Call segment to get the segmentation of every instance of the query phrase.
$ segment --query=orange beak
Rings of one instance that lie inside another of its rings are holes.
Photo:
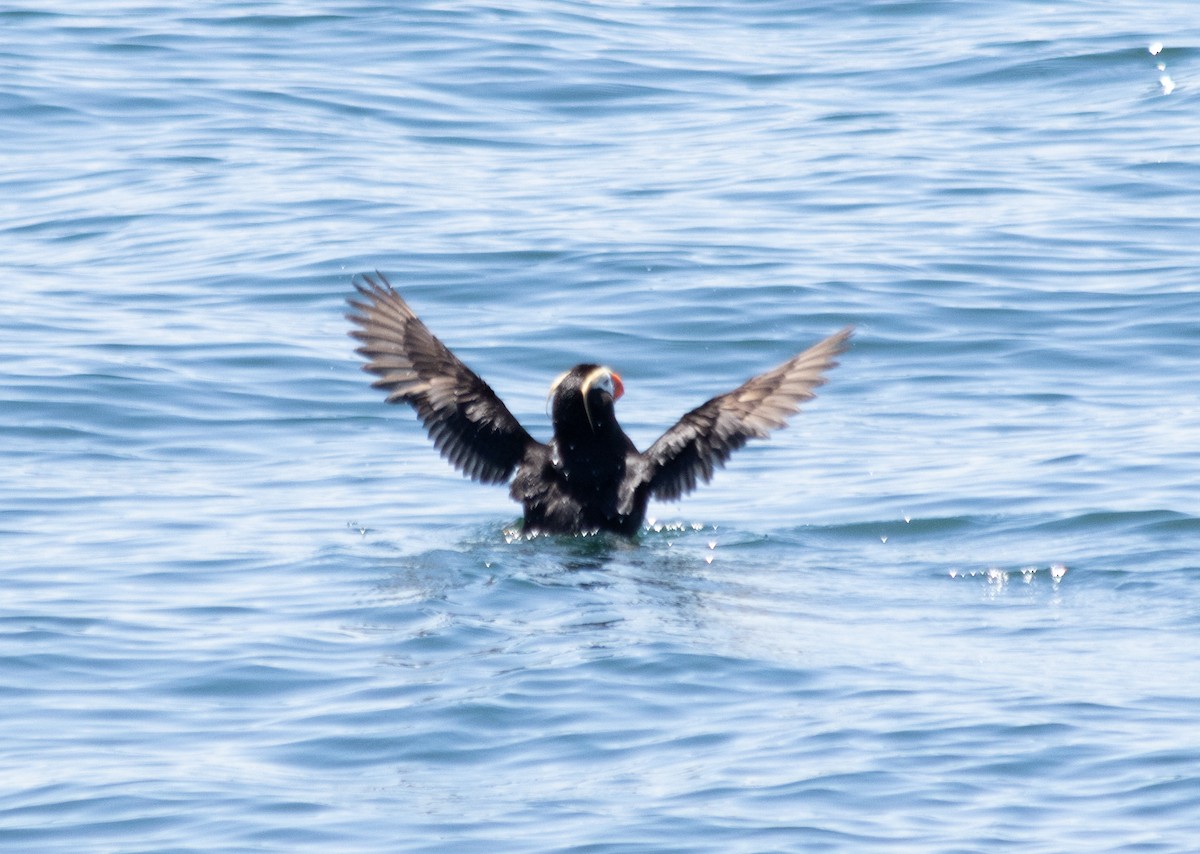
[[[615,372],[610,371],[614,387],[613,396],[614,401],[622,397],[624,393],[624,388],[623,383],[619,375]]]

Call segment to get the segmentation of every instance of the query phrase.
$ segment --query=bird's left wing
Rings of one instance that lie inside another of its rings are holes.
[[[363,344],[356,350],[368,360],[363,369],[380,377],[371,385],[388,391],[388,403],[407,402],[414,407],[439,452],[461,471],[473,479],[486,483],[506,482],[534,441],[486,382],[465,365],[421,321],[381,273],[363,275],[363,283],[354,283],[363,300],[348,300],[355,312],[345,316],[360,328],[349,333]]]
[[[824,383],[824,373],[836,365],[835,357],[846,348],[853,329],[847,327],[775,368],[752,378],[733,391],[715,397],[685,415],[648,448],[642,456],[651,496],[672,501],[712,478],[715,468],[723,466],[731,454],[751,438],[764,437],[772,430],[782,427],[802,402],[814,397],[813,389]]]

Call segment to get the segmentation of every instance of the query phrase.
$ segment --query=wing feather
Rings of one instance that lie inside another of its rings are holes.
[[[356,351],[368,360],[363,369],[378,376],[372,385],[387,391],[387,403],[411,403],[440,453],[456,468],[473,479],[486,483],[506,482],[523,457],[529,445],[535,442],[486,382],[459,360],[420,320],[382,274],[366,275],[355,286],[362,299],[347,300],[355,311],[345,316],[359,327],[349,333],[362,344]]]
[[[814,389],[825,382],[824,374],[836,365],[835,357],[846,349],[854,329],[847,327],[777,367],[754,377],[732,391],[713,398],[685,415],[645,451],[650,492],[656,499],[673,500],[711,479],[716,469],[722,467],[734,451],[740,448],[751,438],[760,438],[785,425],[789,417],[797,412],[800,404],[814,397]]]

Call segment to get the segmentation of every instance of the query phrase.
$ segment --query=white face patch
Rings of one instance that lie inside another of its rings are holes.
[[[596,368],[588,374],[581,386],[581,391],[583,398],[584,411],[590,426],[595,430],[596,424],[592,417],[588,400],[591,390],[596,389],[607,392],[614,400],[621,395],[618,390],[619,382],[610,369],[602,366]]]
[[[599,367],[592,371],[587,377],[581,387],[581,390],[585,397],[589,394],[592,389],[597,389],[608,392],[611,395],[615,395],[615,388],[611,371],[607,368],[603,367]]]

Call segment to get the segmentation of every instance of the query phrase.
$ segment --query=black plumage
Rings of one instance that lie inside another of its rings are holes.
[[[537,441],[526,431],[489,386],[436,338],[380,273],[355,284],[361,298],[348,301],[355,311],[346,317],[358,327],[349,333],[362,343],[357,351],[368,360],[363,369],[378,376],[372,386],[388,391],[387,402],[412,404],[440,453],[468,477],[486,483],[511,482],[509,495],[523,506],[525,533],[577,534],[609,531],[632,536],[641,528],[649,498],[676,499],[710,478],[744,442],[783,426],[802,402],[811,399],[853,332],[849,326],[775,368],[689,411],[645,451],[640,453],[618,424],[613,403],[623,393],[620,377],[605,366],[580,364],[560,376],[551,389],[553,437],[548,444]]]

